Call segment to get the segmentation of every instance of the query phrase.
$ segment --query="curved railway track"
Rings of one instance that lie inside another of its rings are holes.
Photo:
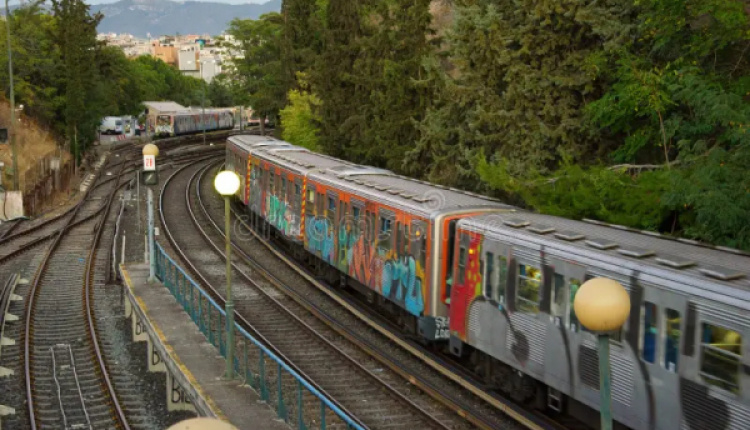
[[[24,345],[24,365],[27,407],[31,429],[44,428],[59,428],[61,423],[67,428],[118,428],[130,430],[124,411],[114,391],[98,341],[90,298],[93,272],[96,261],[97,249],[105,221],[117,190],[126,184],[119,184],[126,163],[122,162],[116,179],[107,181],[110,187],[102,186],[92,189],[74,209],[70,217],[60,229],[44,257],[32,282],[26,309]]]
[[[525,428],[537,430],[556,430],[574,428],[582,428],[578,422],[556,422],[522,407],[487,390],[464,371],[421,345],[404,338],[396,326],[382,316],[371,311],[366,305],[339,291],[335,292],[289,258],[272,244],[253,234],[240,215],[235,212],[234,228],[235,238],[244,236],[245,240],[233,240],[233,245],[240,257],[247,262],[254,274],[268,285],[283,291],[323,321],[339,334],[367,351],[384,366],[399,374],[443,404],[465,418],[478,428],[488,429],[507,428]],[[200,189],[207,203],[201,202],[201,210],[217,234],[221,235],[223,201],[213,190],[209,182]]]
[[[265,343],[333,401],[368,428],[420,429],[425,428],[460,429],[469,427],[464,420],[441,407],[399,377],[389,374],[353,344],[340,342],[336,333],[331,331],[313,315],[274,288],[257,283],[246,273],[252,269],[238,261],[234,265],[233,284],[238,322]],[[223,267],[224,256],[216,242],[222,239],[210,228],[202,228],[210,221],[203,217],[195,188],[208,164],[202,163],[187,167],[175,173],[165,185],[161,198],[160,210],[164,229],[172,245],[199,280],[223,303],[224,272],[217,273],[212,267]],[[187,203],[186,207],[176,204],[179,198]]]

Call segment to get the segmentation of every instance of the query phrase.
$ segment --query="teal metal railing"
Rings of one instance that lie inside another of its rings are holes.
[[[278,417],[300,430],[316,427],[323,429],[330,427],[340,427],[365,430],[349,414],[342,410],[276,355],[235,322],[235,355],[234,364],[235,372],[249,385],[259,393],[261,399],[275,407]],[[157,276],[165,285],[213,346],[217,348],[222,356],[226,358],[226,313],[157,243],[156,248],[156,268]]]

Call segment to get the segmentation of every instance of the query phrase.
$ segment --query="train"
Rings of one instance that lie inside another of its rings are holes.
[[[352,289],[363,296],[363,302],[390,316],[409,335],[436,346],[473,373],[490,390],[501,392],[518,402],[553,414],[572,416],[596,428],[600,399],[596,335],[580,325],[572,306],[577,289],[590,278],[603,277],[616,280],[628,290],[632,308],[622,330],[611,334],[612,412],[617,427],[635,430],[745,430],[750,428],[750,258],[743,252],[587,220],[577,221],[530,212],[484,196],[408,178],[383,169],[353,164],[265,136],[233,136],[227,140],[225,164],[242,178],[237,196],[257,229],[282,241],[287,251],[334,287]]]
[[[154,130],[156,137],[169,137],[199,133],[204,130],[204,123],[206,131],[229,130],[233,129],[235,124],[235,118],[233,110],[229,109],[206,109],[204,114],[202,110],[193,110],[163,113],[157,116]]]

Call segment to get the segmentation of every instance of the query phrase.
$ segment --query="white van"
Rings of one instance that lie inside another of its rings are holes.
[[[101,134],[116,134],[118,135],[123,133],[123,122],[120,117],[108,116],[103,119],[101,124],[99,130]]]

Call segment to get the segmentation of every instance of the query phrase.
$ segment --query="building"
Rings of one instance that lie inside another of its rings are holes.
[[[152,55],[156,58],[161,60],[170,65],[177,66],[177,49],[174,45],[170,44],[164,44],[160,41],[151,41]]]
[[[196,77],[200,77],[200,68],[199,63],[200,47],[196,44],[191,45],[183,45],[180,49],[178,55],[178,68],[180,72],[186,75]]]

